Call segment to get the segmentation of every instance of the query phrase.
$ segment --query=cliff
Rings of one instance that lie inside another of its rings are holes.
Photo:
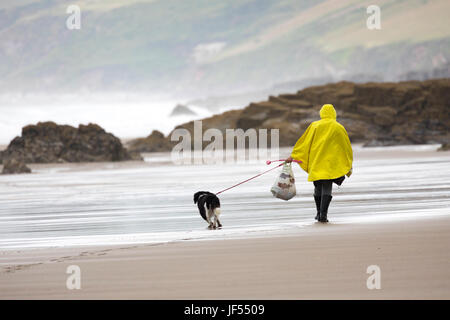
[[[250,104],[242,110],[234,110],[210,117],[202,120],[203,132],[210,128],[216,128],[225,133],[225,129],[241,128],[245,130],[251,128],[258,129],[263,128],[280,130],[280,146],[293,146],[297,140],[310,123],[320,119],[319,110],[323,104],[330,103],[334,105],[338,113],[337,121],[344,125],[352,142],[361,142],[367,146],[388,145],[439,143],[445,143],[449,141],[450,113],[450,79],[437,79],[424,81],[409,81],[394,83],[371,83],[357,84],[350,82],[341,82],[306,88],[295,93],[283,94],[276,96],[269,96],[268,100]],[[193,121],[177,126],[186,129],[193,135]],[[170,142],[170,133],[164,145],[165,150],[169,151],[174,144]],[[161,146],[161,139],[157,141]],[[147,150],[152,149],[149,145]]]

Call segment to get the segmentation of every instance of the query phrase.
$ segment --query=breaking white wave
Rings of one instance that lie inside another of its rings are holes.
[[[145,96],[122,93],[114,94],[99,94],[77,95],[73,94],[57,95],[0,95],[0,144],[6,145],[16,136],[20,136],[22,127],[44,121],[53,121],[59,124],[66,124],[74,126],[81,124],[96,123],[106,130],[121,138],[132,138],[148,136],[155,129],[167,134],[177,125],[189,121],[213,115],[208,109],[192,106],[188,107],[197,114],[171,117],[170,115],[176,104],[184,102],[162,97]]]

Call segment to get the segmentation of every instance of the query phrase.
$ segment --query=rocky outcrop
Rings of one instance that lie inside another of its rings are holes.
[[[25,163],[21,160],[13,159],[8,159],[10,160],[6,160],[3,167],[2,174],[10,174],[27,173],[31,173],[31,169],[27,167]]]
[[[196,115],[196,113],[186,106],[185,105],[177,104],[170,114],[171,117],[175,116],[186,115]]]
[[[277,96],[269,96],[268,100],[256,103],[252,103],[242,110],[234,110],[202,120],[203,132],[211,127],[221,130],[225,137],[225,130],[239,128],[246,130],[250,128],[259,129],[280,129],[280,146],[293,146],[297,140],[310,123],[320,119],[319,112],[322,105],[326,103],[332,103],[336,108],[339,122],[344,125],[352,142],[359,142],[369,146],[409,144],[445,143],[450,140],[449,130],[450,124],[450,79],[438,79],[423,81],[410,81],[395,83],[371,83],[357,84],[350,82],[341,82],[319,86],[313,86],[291,94],[281,94]],[[164,146],[157,151],[169,151],[172,145],[169,141],[169,137],[159,138],[158,145]],[[193,137],[194,121],[176,127],[187,129]],[[150,144],[147,150],[151,149]]]
[[[58,125],[52,122],[45,122],[27,126],[22,129],[22,135],[13,139],[6,150],[2,153],[4,162],[13,159],[27,163],[81,162],[114,161],[132,160],[132,158],[119,139],[95,124],[81,125],[77,128],[66,125]]]
[[[149,136],[145,138],[141,138],[129,141],[127,144],[127,149],[131,152],[139,153],[142,152],[162,152],[171,150],[172,145],[168,137],[167,139],[161,131],[154,130]]]

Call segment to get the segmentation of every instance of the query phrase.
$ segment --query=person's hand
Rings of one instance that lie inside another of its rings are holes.
[[[349,177],[352,175],[352,169],[353,171],[352,167],[349,172],[346,174],[348,178]]]
[[[291,163],[293,160],[294,159],[290,156],[291,157],[287,158],[285,162],[287,163]]]

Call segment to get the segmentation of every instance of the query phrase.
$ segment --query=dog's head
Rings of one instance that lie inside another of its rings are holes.
[[[198,191],[200,192],[196,192],[194,195],[194,199],[193,197],[194,203],[195,205],[198,201],[199,197],[205,194],[207,194],[211,192],[203,191]]]

